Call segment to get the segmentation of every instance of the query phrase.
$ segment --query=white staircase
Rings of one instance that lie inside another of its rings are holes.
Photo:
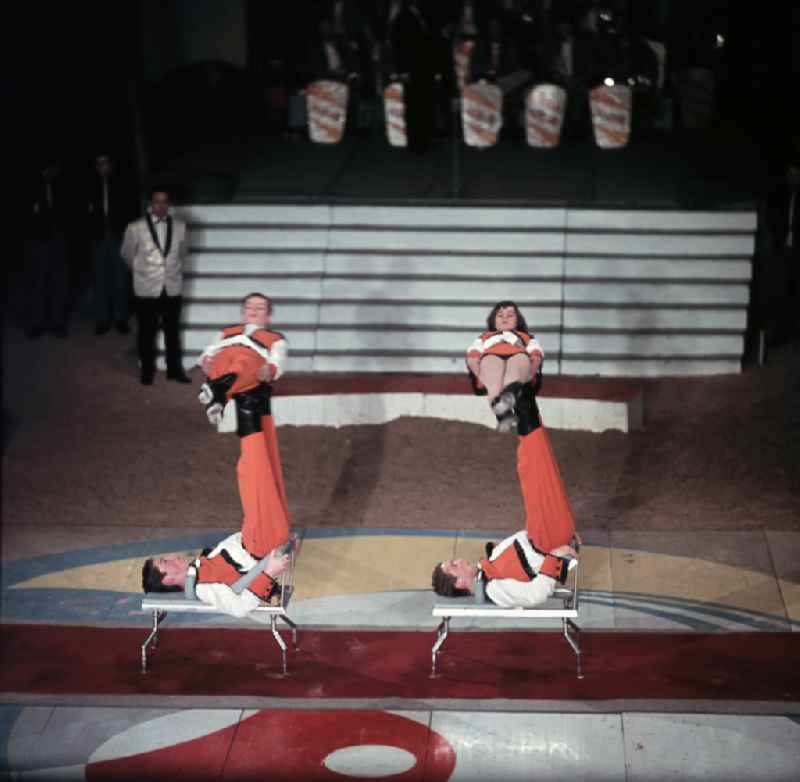
[[[516,300],[546,351],[549,374],[645,377],[731,373],[740,371],[747,315],[756,215],[751,211],[720,212],[580,210],[567,208],[203,205],[178,210],[190,224],[192,249],[186,274],[183,342],[188,366],[222,326],[237,321],[240,298],[251,291],[263,291],[275,300],[274,326],[290,339],[292,372],[462,372],[466,346],[483,327],[490,307],[500,299]]]

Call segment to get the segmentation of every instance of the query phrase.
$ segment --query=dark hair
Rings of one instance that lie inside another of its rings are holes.
[[[148,558],[144,563],[142,570],[142,588],[145,593],[158,592],[162,593],[183,591],[183,587],[176,585],[165,585],[163,582],[164,574],[155,564],[152,558]]]
[[[435,567],[432,573],[432,587],[435,593],[441,596],[448,597],[462,597],[471,595],[470,590],[456,587],[456,578],[454,575],[445,573],[440,562]]]
[[[517,330],[530,333],[525,319],[515,302],[510,300],[504,300],[494,305],[487,319],[487,326],[490,331],[496,331],[496,316],[499,310],[508,307],[513,307],[517,316]]]
[[[165,193],[169,199],[170,195],[170,190],[166,185],[162,184],[156,184],[151,186],[148,190],[148,201],[152,201],[153,195],[156,193]]]
[[[241,302],[241,307],[243,308],[247,301],[251,298],[257,297],[262,299],[266,302],[269,314],[273,313],[272,312],[272,302],[270,298],[264,294],[260,292],[252,292],[244,296]]]

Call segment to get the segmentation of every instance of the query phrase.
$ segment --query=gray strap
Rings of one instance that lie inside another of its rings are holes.
[[[233,584],[231,588],[234,593],[238,595],[252,583],[259,574],[265,571],[272,557],[273,552],[277,556],[282,556],[289,553],[293,548],[294,542],[291,536],[286,542],[259,560],[253,568],[243,575]]]
[[[195,589],[197,572],[195,563],[188,568],[185,583],[184,591],[186,600],[197,600]]]
[[[265,571],[271,559],[272,554],[270,553],[258,561],[256,565],[243,575],[233,584],[231,588],[234,593],[238,595],[242,593],[255,579],[260,574]]]
[[[485,589],[486,583],[482,572],[479,568],[475,581],[474,602],[477,604],[485,604],[487,601],[485,593]]]

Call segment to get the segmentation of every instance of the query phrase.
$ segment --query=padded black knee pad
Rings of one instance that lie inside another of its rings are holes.
[[[212,401],[221,404],[223,408],[227,401],[227,393],[234,384],[237,378],[237,373],[227,373],[215,379],[208,381],[207,384],[211,391],[213,399]]]
[[[535,387],[532,381],[524,384],[520,383],[511,384],[519,387],[516,392],[516,401],[517,431],[520,436],[525,436],[533,432],[541,426],[541,421],[536,399]]]
[[[261,419],[262,415],[269,415],[271,411],[271,387],[266,384],[261,384],[254,389],[234,395],[237,408],[238,424],[237,433],[241,438],[262,430]]]

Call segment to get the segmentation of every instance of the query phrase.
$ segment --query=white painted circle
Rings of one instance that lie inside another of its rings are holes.
[[[417,762],[417,758],[410,752],[393,746],[373,744],[375,745],[356,745],[337,749],[326,756],[323,760],[323,765],[328,769],[333,772],[354,777],[371,778],[376,778],[398,774],[411,769]]]

